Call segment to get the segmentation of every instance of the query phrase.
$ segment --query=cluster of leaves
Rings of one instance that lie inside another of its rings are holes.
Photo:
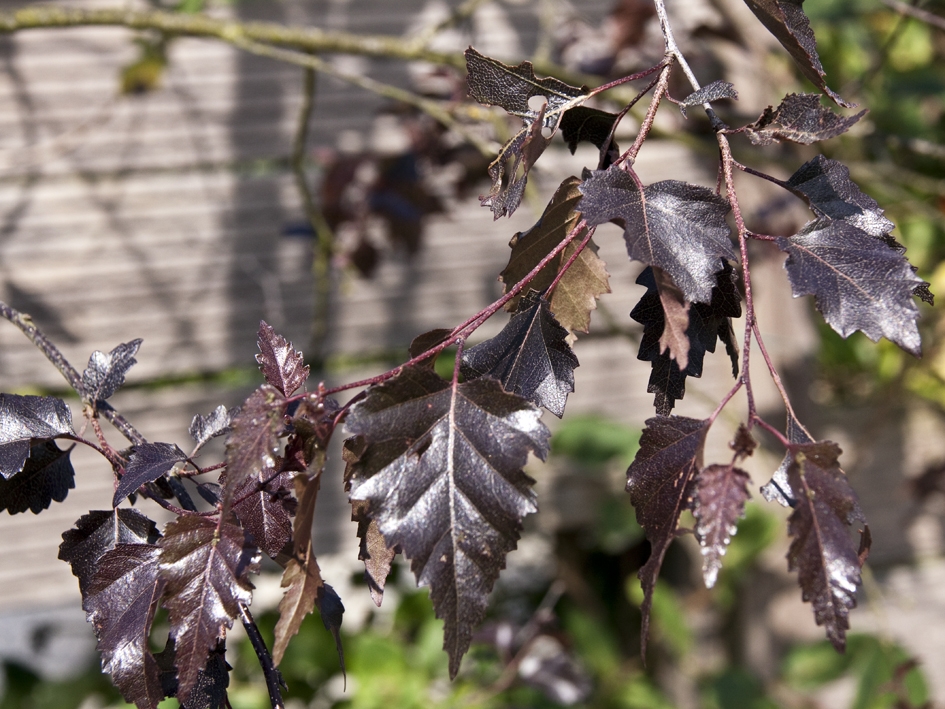
[[[489,168],[493,188],[482,200],[498,220],[519,208],[531,169],[559,130],[572,149],[585,140],[601,151],[597,167],[562,182],[536,225],[512,238],[503,297],[452,330],[434,330],[415,339],[407,363],[374,378],[329,389],[305,389],[309,373],[300,352],[263,322],[259,329],[257,359],[265,381],[236,412],[221,407],[191,424],[195,446],[189,455],[173,443],[149,442],[107,404],[134,363],[140,339],[94,355],[80,376],[21,315],[4,306],[4,316],[19,325],[58,366],[80,396],[98,441],[76,435],[67,404],[53,397],[0,395],[0,506],[12,513],[43,510],[73,487],[73,467],[57,440],[93,445],[110,461],[117,479],[111,510],[89,512],[64,534],[60,557],[73,566],[107,671],[124,696],[139,707],[153,709],[167,695],[194,709],[221,706],[226,693],[225,637],[237,618],[246,626],[265,672],[273,707],[279,702],[278,664],[304,619],[316,607],[338,643],[343,607],[312,555],[314,513],[329,441],[342,422],[350,434],[344,446],[345,476],[371,595],[380,604],[394,555],[406,555],[419,585],[430,586],[434,611],[444,622],[450,677],[455,677],[486,610],[488,596],[521,534],[524,516],[537,510],[533,481],[523,470],[530,454],[545,459],[551,434],[541,420],[541,407],[561,417],[574,384],[576,333],[587,332],[597,298],[610,290],[608,275],[591,239],[597,227],[612,221],[621,227],[629,258],[645,266],[637,282],[647,288],[631,316],[644,326],[638,358],[650,362],[656,416],[647,421],[636,457],[627,472],[627,490],[652,552],[640,571],[644,646],[659,572],[684,510],[693,511],[707,586],[713,586],[749,494],[749,476],[739,466],[757,446],[751,432],[762,427],[785,446],[785,460],[762,494],[792,508],[788,562],[830,641],[841,650],[870,538],[864,516],[842,469],[836,444],[814,440],[797,419],[782,389],[789,422],[783,433],[757,415],[748,365],[752,339],[774,374],[755,322],[747,242],[767,242],[788,255],[785,268],[795,296],[812,295],[828,325],[844,338],[857,330],[875,341],[883,336],[914,355],[921,353],[914,296],[932,302],[927,284],[916,276],[879,205],[859,189],[841,163],[817,156],[784,182],[745,167],[733,158],[728,137],[744,134],[756,145],[785,141],[807,144],[838,136],[864,114],[844,117],[821,105],[817,94],[791,94],[747,126],[729,128],[708,104],[737,97],[732,86],[718,81],[678,100],[669,96],[669,75],[686,62],[665,25],[666,58],[655,66],[592,91],[536,75],[530,62],[509,66],[471,49],[466,52],[469,93],[482,103],[501,107],[524,123]],[[664,98],[686,107],[705,106],[720,147],[720,177],[717,189],[671,180],[645,185],[632,166]],[[772,181],[808,204],[814,218],[793,236],[756,234],[744,223],[734,186],[735,169]],[[793,0],[747,2],[798,62],[805,75],[840,106],[848,105],[825,85],[807,18]],[[701,420],[671,415],[689,376],[701,376],[706,352],[714,352],[719,339],[730,357],[736,383],[711,416]],[[247,611],[262,551],[284,567],[284,591],[271,659]],[[706,436],[724,406],[743,387],[750,405],[727,462],[704,465]],[[609,113],[584,104],[604,90],[654,76],[620,113]],[[647,115],[631,148],[621,153],[613,134],[630,107],[652,92]],[[143,496],[178,514],[162,531],[138,510],[119,506]],[[500,334],[467,349],[466,341],[482,323],[505,307],[511,317]],[[201,468],[194,458],[209,439],[227,435],[223,464]],[[97,423],[99,416],[113,421],[133,445],[125,450],[112,449]],[[456,345],[452,378],[440,377],[433,366],[438,353]],[[150,638],[157,608],[167,609],[169,637]],[[744,302],[746,320],[741,356],[732,325]],[[330,396],[358,387],[366,387],[342,407]],[[201,512],[190,493],[192,489],[211,507]],[[164,641],[164,651],[152,653],[151,640]],[[861,527],[858,547],[850,529]]]

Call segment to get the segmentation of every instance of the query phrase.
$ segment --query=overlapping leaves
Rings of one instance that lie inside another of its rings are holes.
[[[516,233],[509,244],[512,250],[508,264],[500,275],[507,291],[532,271],[577,226],[581,215],[575,210],[582,196],[578,188],[580,181],[575,177],[570,177],[562,182],[538,222],[528,231]],[[568,330],[587,332],[590,324],[590,314],[596,307],[596,300],[600,295],[610,292],[609,279],[604,263],[597,255],[595,246],[590,242],[568,269],[556,286],[550,297],[550,307],[559,323]],[[583,236],[582,231],[560,255],[550,261],[530,282],[530,288],[542,292],[551,284],[574,253]],[[513,312],[519,308],[520,295],[510,301],[505,308]]]
[[[48,508],[52,501],[62,502],[74,486],[74,471],[70,458],[72,447],[62,451],[53,440],[36,440],[29,445],[29,456],[22,468],[14,477],[7,479],[0,477],[0,510],[6,510],[11,514],[18,514],[29,510],[37,514]]]
[[[481,104],[500,106],[511,114],[523,119],[525,126],[507,142],[488,169],[493,185],[489,195],[482,199],[482,204],[491,208],[496,219],[514,213],[522,199],[529,171],[550,142],[566,110],[583,103],[589,93],[586,87],[573,87],[553,77],[537,79],[530,61],[511,66],[485,56],[470,47],[465,52],[468,73],[467,82],[470,95]],[[537,96],[543,103],[539,109],[534,105]]]
[[[123,475],[119,481],[114,494],[112,504],[117,507],[121,500],[132,493],[145,483],[152,482],[169,472],[177,465],[186,461],[189,457],[175,444],[159,443],[145,443],[136,445]]]
[[[217,523],[215,519],[192,515],[179,518],[166,527],[164,537],[160,540],[159,575],[166,584],[162,605],[168,610],[172,636],[175,642],[175,665],[178,671],[177,698],[185,705],[200,673],[205,667],[209,653],[225,635],[239,612],[239,604],[250,604],[252,587],[247,578],[248,574],[258,572],[258,550],[240,527],[228,522]]]
[[[522,398],[504,391],[496,380],[484,378],[457,385],[443,380],[428,368],[408,368],[395,378],[374,388],[351,411],[347,421],[349,429],[364,440],[364,453],[350,466],[351,499],[368,501],[370,513],[388,546],[400,545],[421,585],[429,585],[436,614],[445,621],[445,647],[450,657],[450,674],[454,677],[472,636],[472,629],[484,617],[487,596],[504,564],[506,554],[516,546],[524,515],[537,510],[531,480],[521,469],[530,451],[543,458],[548,450],[549,432],[541,422],[539,410]]]
[[[730,238],[730,229],[725,219],[730,207],[727,201],[707,188],[673,180],[663,181],[644,187],[635,174],[618,166],[613,166],[607,170],[592,172],[580,186],[583,196],[578,206],[589,226],[602,224],[614,219],[622,220],[626,245],[630,258],[662,269],[667,272],[689,302],[710,302],[716,282],[715,275],[726,260],[735,260],[736,256]]]
[[[8,480],[22,471],[31,453],[31,442],[52,439],[73,433],[71,410],[60,398],[42,396],[25,396],[10,394],[0,394],[0,476]]]
[[[520,302],[519,308],[506,326],[498,335],[463,352],[461,371],[468,380],[487,375],[500,381],[506,391],[517,394],[547,409],[560,418],[563,414],[568,394],[574,391],[574,370],[578,365],[577,357],[566,341],[568,333],[557,321],[551,312],[548,302],[532,291]]]

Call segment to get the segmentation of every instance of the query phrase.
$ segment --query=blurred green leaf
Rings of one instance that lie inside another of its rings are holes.
[[[640,432],[599,415],[576,415],[565,418],[552,437],[551,448],[553,454],[566,456],[576,461],[587,464],[603,464],[617,458],[628,466],[631,462],[638,449]]]

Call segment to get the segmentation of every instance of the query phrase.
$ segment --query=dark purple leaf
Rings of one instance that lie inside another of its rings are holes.
[[[819,155],[800,167],[787,181],[787,186],[802,196],[818,216],[847,222],[874,237],[882,240],[894,228],[894,224],[884,216],[884,212],[875,200],[863,193],[851,179],[848,168],[840,162]]]
[[[636,517],[651,545],[650,557],[638,573],[645,596],[641,606],[642,620],[642,646],[645,653],[653,591],[665,553],[676,535],[679,517],[683,511],[692,508],[693,482],[702,467],[703,448],[710,423],[706,420],[698,420],[676,416],[658,416],[647,420],[640,441],[640,448],[627,473],[627,488],[636,511]]]
[[[488,170],[494,184],[490,194],[482,200],[483,206],[490,206],[496,218],[514,213],[521,201],[529,170],[550,142],[565,111],[579,105],[587,98],[587,87],[576,88],[554,78],[537,79],[531,63],[526,61],[516,66],[507,65],[485,56],[470,47],[465,52],[468,73],[467,82],[470,95],[481,104],[500,106],[511,114],[522,118],[524,126],[502,149]],[[539,108],[530,99],[540,97],[544,104]]]
[[[98,649],[102,656],[102,670],[109,674],[124,698],[141,709],[155,709],[165,695],[161,682],[160,669],[149,647],[149,637],[152,621],[165,584],[158,576],[159,547],[149,544],[119,544],[99,558],[96,571],[84,597],[83,607],[86,611],[88,620],[93,624],[98,642]]]
[[[748,488],[751,478],[744,470],[729,465],[710,465],[696,478],[694,515],[697,520],[695,533],[700,544],[703,557],[703,572],[706,588],[712,588],[715,584],[724,556],[732,536],[737,532],[737,522],[744,514],[744,506],[750,495]]]
[[[526,231],[515,234],[510,242],[511,252],[509,263],[499,276],[507,292],[526,276],[570,233],[582,216],[574,210],[582,196],[578,188],[580,181],[575,177],[570,177],[562,182],[538,222]],[[590,325],[590,314],[596,307],[596,299],[604,293],[610,293],[609,276],[593,242],[589,242],[558,283],[550,297],[551,310],[560,324],[568,330],[587,332]],[[544,292],[558,275],[562,267],[574,253],[585,233],[581,232],[559,256],[551,260],[530,282],[530,287],[539,292]],[[523,293],[509,301],[505,308],[514,313],[519,307]]]
[[[10,394],[0,394],[0,476],[6,479],[10,479],[22,470],[30,454],[31,441],[55,438],[64,435],[73,434],[71,410],[60,398],[41,396],[26,396]]]
[[[733,84],[722,80],[715,80],[709,84],[690,94],[679,103],[680,109],[684,117],[687,117],[686,109],[690,107],[697,106],[723,99],[730,99],[737,100],[738,96],[737,92]]]
[[[234,500],[233,511],[245,530],[249,532],[256,544],[271,557],[275,558],[292,537],[293,523],[292,519],[297,509],[297,502],[292,493],[293,488],[292,475],[287,472],[277,472],[271,468],[264,468],[257,474],[246,479],[242,485],[235,490],[233,496]]]
[[[232,420],[239,412],[238,408],[228,411],[225,406],[220,405],[208,415],[195,415],[189,429],[190,436],[197,442],[198,449],[204,445],[213,438],[230,432],[232,428]]]
[[[409,348],[409,354],[411,359],[421,355],[430,349],[444,342],[452,334],[452,330],[439,328],[422,334],[413,339]],[[431,356],[418,364],[433,367],[436,360],[436,356]]]
[[[646,268],[635,281],[648,289],[630,315],[644,326],[637,359],[651,362],[652,368],[647,391],[655,394],[654,405],[658,414],[669,415],[677,400],[682,398],[685,392],[685,380],[687,376],[702,377],[705,352],[714,352],[719,338],[724,343],[732,361],[733,375],[738,373],[738,354],[730,319],[741,315],[740,298],[734,269],[728,263],[716,276],[716,283],[710,303],[694,303],[689,306],[686,334],[689,342],[686,368],[681,370],[678,362],[671,358],[670,353],[662,351],[662,342],[665,329],[665,307],[653,268]],[[664,272],[661,281],[667,277]]]
[[[503,330],[495,337],[463,352],[461,372],[468,379],[488,376],[499,380],[506,391],[519,395],[547,409],[560,418],[563,414],[568,394],[574,391],[574,371],[579,362],[566,341],[569,332],[555,320],[546,300],[531,291],[520,303],[517,311]]]
[[[841,116],[820,104],[820,94],[788,94],[776,108],[768,106],[758,120],[744,128],[752,143],[759,145],[766,145],[784,140],[806,145],[838,136],[846,132],[867,113],[866,109],[855,115],[847,117]]]
[[[770,481],[759,490],[768,502],[775,501],[785,507],[794,507],[797,503],[796,495],[792,488],[788,479],[788,471],[792,463],[792,457],[790,452],[785,455],[782,462]],[[794,417],[793,412],[788,410],[785,435],[792,444],[801,444],[814,443],[815,440],[801,423]]]
[[[107,354],[100,351],[93,352],[89,360],[88,365],[82,375],[82,384],[85,391],[86,400],[90,402],[104,401],[111,397],[124,383],[126,373],[137,362],[134,357],[143,341],[142,339],[136,339],[126,343],[120,344]]]
[[[220,641],[210,653],[205,667],[199,672],[194,687],[186,704],[181,705],[183,709],[222,709],[226,704],[230,667],[225,658],[226,654],[225,641]],[[178,684],[175,666],[175,648],[173,639],[169,637],[165,649],[155,654],[161,673],[161,681],[163,690],[168,697],[176,697]]]
[[[113,497],[113,506],[117,507],[122,499],[134,492],[142,485],[156,480],[170,471],[178,464],[187,461],[187,456],[176,444],[159,443],[146,443],[135,446],[124,474],[119,481]]]
[[[232,424],[232,430],[226,441],[226,484],[224,490],[225,507],[229,505],[233,498],[234,491],[265,468],[275,468],[279,449],[278,438],[283,426],[283,418],[286,408],[286,402],[282,393],[272,386],[266,384],[256,389],[245,402]]]
[[[785,263],[794,296],[815,295],[817,306],[830,326],[844,338],[859,330],[875,341],[884,336],[915,356],[921,355],[921,341],[917,325],[918,309],[913,299],[913,289],[923,281],[916,276],[907,260],[898,252],[848,222],[822,218],[808,224],[794,237],[777,239],[778,248],[790,255]]]
[[[816,41],[808,19],[802,8],[803,0],[745,0],[746,4],[764,25],[791,55],[801,70],[804,76],[839,105],[848,108],[855,106],[846,102],[826,85],[824,79],[825,73],[816,50]]]
[[[563,138],[573,155],[576,151],[578,143],[583,141],[590,142],[607,155],[611,163],[619,157],[619,148],[616,142],[612,137],[614,126],[620,115],[585,106],[577,106],[564,113],[560,125]]]
[[[365,579],[374,602],[379,608],[382,603],[386,581],[391,569],[393,560],[399,551],[396,547],[389,547],[380,531],[376,521],[372,519],[369,512],[371,506],[366,501],[351,500],[352,511],[351,519],[358,523],[358,535],[360,539],[359,558],[365,564]],[[347,465],[345,473],[345,490],[350,493],[350,480],[355,464],[366,451],[366,443],[359,435],[345,440],[343,451],[343,457]]]
[[[160,535],[154,522],[136,510],[127,508],[104,511],[91,511],[77,520],[74,528],[62,533],[63,541],[59,549],[59,559],[70,563],[74,575],[78,578],[80,589],[85,597],[99,560],[104,554],[119,544],[152,544],[158,540]]]
[[[162,605],[167,609],[176,650],[175,664],[178,670],[178,700],[186,704],[211,651],[224,636],[239,613],[239,603],[250,604],[253,586],[247,580],[248,574],[258,572],[259,553],[245,532],[236,525],[226,522],[219,525],[211,518],[189,515],[169,523],[160,542],[160,578],[167,583]]]
[[[845,647],[845,633],[849,626],[848,618],[849,610],[856,606],[856,591],[860,581],[861,560],[858,548],[851,537],[849,526],[858,523],[865,524],[865,518],[855,495],[838,463],[839,447],[831,442],[791,445],[792,463],[788,471],[789,484],[797,493],[797,503],[789,519],[789,533],[793,538],[788,554],[789,570],[797,571],[804,601],[811,602],[817,624],[825,626],[828,639],[841,652]]]
[[[540,410],[520,397],[504,392],[497,381],[484,378],[458,385],[443,380],[427,368],[410,368],[385,383],[370,389],[366,398],[352,407],[346,422],[350,430],[364,439],[365,451],[350,468],[351,499],[369,501],[371,515],[388,545],[399,546],[410,560],[419,585],[429,585],[436,615],[445,621],[445,647],[450,656],[450,675],[455,676],[470,642],[473,627],[481,621],[486,609],[486,598],[505,562],[505,555],[517,545],[524,515],[537,510],[531,479],[521,470],[530,451],[544,459],[550,434],[540,420]]]
[[[28,509],[37,514],[48,508],[52,501],[61,502],[65,499],[70,489],[74,488],[74,471],[70,458],[72,447],[63,451],[52,440],[40,440],[32,443],[29,448],[29,456],[22,468],[15,476],[9,479],[0,478],[0,510],[7,510],[10,515],[24,512]]]
[[[636,175],[613,165],[609,170],[592,172],[580,187],[584,197],[577,206],[591,227],[615,219],[623,220],[624,236],[630,258],[665,270],[690,302],[710,302],[716,281],[715,275],[727,260],[736,260],[726,216],[730,208],[727,201],[707,188],[672,180],[656,183],[643,188]]]
[[[285,338],[277,334],[273,328],[261,320],[258,335],[258,347],[261,353],[256,355],[256,359],[267,382],[288,397],[305,382],[309,375],[309,367],[305,365],[302,353],[297,351]]]

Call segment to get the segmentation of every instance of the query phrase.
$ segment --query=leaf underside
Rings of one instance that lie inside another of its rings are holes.
[[[368,396],[352,408],[346,423],[352,433],[363,438],[365,450],[350,468],[350,499],[368,501],[370,513],[389,547],[399,546],[410,560],[419,585],[429,585],[436,615],[445,621],[444,646],[450,657],[450,675],[455,676],[472,637],[472,631],[485,614],[487,596],[505,562],[505,555],[516,546],[522,527],[522,518],[537,509],[531,479],[521,470],[530,451],[543,459],[548,451],[549,432],[540,420],[540,411],[521,397],[504,392],[497,381],[484,378],[454,385],[425,368],[408,368],[395,378],[370,390]]]
[[[745,0],[747,5],[761,22],[778,40],[794,59],[804,76],[839,105],[850,109],[856,104],[849,104],[827,86],[824,79],[825,73],[816,49],[816,41],[808,19],[802,8],[803,0]]]
[[[177,698],[185,705],[211,650],[222,640],[238,614],[240,603],[250,604],[253,586],[247,580],[248,574],[258,572],[258,550],[240,527],[225,521],[219,525],[213,519],[190,515],[169,523],[160,542],[160,578],[167,583],[162,605],[167,609],[176,650],[175,662],[178,672]]]
[[[575,209],[582,196],[578,188],[580,180],[572,176],[562,182],[539,220],[529,230],[515,234],[510,242],[511,252],[509,262],[499,277],[506,292],[529,274],[569,233],[582,217]],[[590,242],[564,274],[552,293],[550,301],[551,310],[560,324],[570,331],[588,332],[591,312],[597,307],[596,300],[600,295],[610,292],[609,279],[604,263],[597,255],[594,243]],[[581,231],[563,252],[547,264],[529,283],[530,288],[542,293],[551,284],[575,251],[585,233]],[[513,312],[519,308],[519,303],[524,294],[520,294],[508,302],[506,309]]]
[[[709,84],[690,94],[678,103],[679,107],[684,117],[687,116],[686,108],[713,102],[723,99],[730,99],[737,100],[738,96],[737,92],[733,84],[722,80],[715,80]]]
[[[556,320],[551,312],[547,301],[532,291],[519,303],[519,308],[502,331],[498,335],[463,352],[461,371],[466,380],[486,376],[499,380],[506,391],[516,394],[546,408],[559,418],[563,415],[568,394],[574,391],[574,370],[578,365],[577,358],[566,341],[568,333]]]
[[[730,236],[731,231],[726,221],[729,205],[727,201],[707,188],[672,180],[663,181],[644,187],[636,175],[614,165],[609,170],[592,172],[580,186],[583,197],[578,206],[588,224],[594,226],[616,219],[623,220],[624,236],[629,258],[665,270],[690,302],[710,302],[717,272],[726,260],[737,260]]]
[[[693,482],[701,469],[704,445],[709,425],[708,421],[676,416],[658,416],[647,420],[640,441],[640,448],[627,473],[627,491],[636,510],[636,517],[651,545],[650,557],[638,573],[645,596],[641,606],[642,620],[642,650],[645,655],[653,593],[661,565],[667,549],[676,535],[679,516],[685,509],[691,509],[693,502]]]
[[[205,416],[199,414],[195,416],[189,428],[189,434],[197,443],[200,448],[213,438],[230,432],[233,418],[239,410],[228,411],[225,406],[221,405]]]
[[[791,445],[792,462],[788,471],[789,484],[797,493],[797,503],[788,521],[792,542],[788,552],[789,571],[797,571],[803,600],[812,603],[816,624],[825,626],[828,639],[840,652],[845,648],[845,632],[849,627],[849,610],[856,606],[856,591],[860,581],[860,569],[868,548],[862,554],[851,538],[849,527],[857,523],[865,524],[865,518],[855,495],[838,463],[839,447],[830,442]]]
[[[647,287],[647,291],[631,312],[630,317],[644,326],[637,359],[651,362],[652,368],[647,391],[655,394],[654,406],[658,414],[668,416],[678,400],[684,397],[686,376],[702,377],[705,352],[715,352],[717,340],[721,340],[732,362],[733,375],[737,376],[739,363],[737,346],[730,319],[741,315],[740,297],[734,269],[727,264],[716,276],[716,283],[710,303],[691,303],[688,310],[688,323],[685,333],[688,344],[686,367],[681,370],[680,365],[663,346],[666,319],[664,300],[661,296],[654,269],[644,269],[636,282]]]

